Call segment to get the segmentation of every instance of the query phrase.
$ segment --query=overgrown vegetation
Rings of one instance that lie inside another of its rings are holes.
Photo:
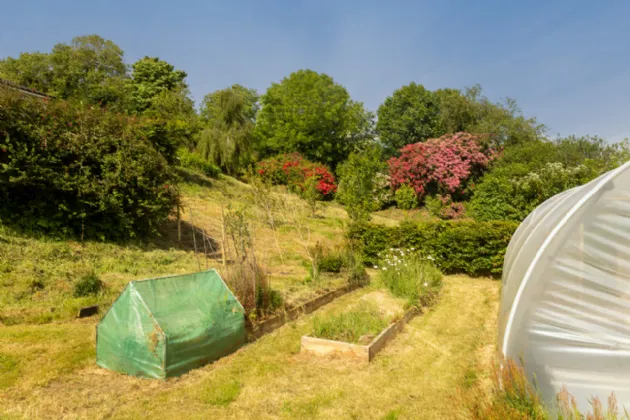
[[[365,301],[360,301],[356,306],[349,310],[338,314],[327,314],[314,317],[312,321],[312,335],[319,338],[358,344],[367,344],[386,327],[391,323],[391,319],[382,315],[376,303]]]
[[[471,394],[468,403],[472,418],[480,420],[501,420],[505,419],[540,420],[546,420],[554,418],[561,420],[615,420],[630,419],[630,415],[625,408],[620,411],[614,393],[609,396],[606,407],[596,396],[590,402],[592,410],[587,413],[581,413],[577,406],[576,402],[565,386],[558,395],[555,402],[550,406],[543,401],[535,386],[527,380],[523,367],[513,360],[507,360],[502,363],[495,363],[492,375],[492,385],[489,398],[484,395]]]
[[[394,296],[405,298],[409,307],[426,306],[433,302],[442,285],[442,274],[432,262],[433,256],[422,257],[414,248],[400,249],[392,249],[380,255],[379,265],[375,265],[374,269],[379,270],[379,280]]]
[[[154,148],[150,137],[144,133],[144,121],[115,114],[98,108],[72,105],[61,101],[45,102],[2,89],[0,93],[0,218],[27,231],[69,235],[81,238],[122,239],[153,234],[179,203],[179,194],[172,170],[159,152]]]

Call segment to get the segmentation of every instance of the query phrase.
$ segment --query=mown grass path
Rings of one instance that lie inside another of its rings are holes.
[[[0,329],[0,355],[7,360],[8,374],[0,368],[0,412],[9,418],[233,418],[304,418],[367,419],[376,418],[451,419],[468,418],[459,396],[467,385],[484,376],[494,348],[499,282],[487,279],[473,279],[463,276],[448,276],[439,303],[426,314],[415,318],[368,366],[344,360],[318,358],[300,354],[300,336],[309,331],[310,316],[284,327],[224,359],[184,376],[163,382],[137,379],[99,369],[93,365],[93,324],[77,323],[6,327]],[[369,291],[357,291],[339,299],[322,310],[340,311]]]

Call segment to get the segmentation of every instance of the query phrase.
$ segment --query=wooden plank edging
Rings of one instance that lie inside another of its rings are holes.
[[[301,314],[308,314],[331,302],[336,298],[355,290],[362,286],[356,285],[347,285],[322,295],[312,300],[306,302],[298,306],[266,320],[254,325],[250,324],[247,327],[251,342],[273,331],[282,326],[289,321],[297,319]]]
[[[344,357],[358,359],[369,363],[379,351],[383,349],[387,342],[394,338],[412,318],[422,311],[415,308],[406,312],[403,317],[386,328],[367,345],[361,345],[338,341],[324,339],[308,336],[303,336],[301,340],[301,351],[311,353],[317,355],[338,355]]]

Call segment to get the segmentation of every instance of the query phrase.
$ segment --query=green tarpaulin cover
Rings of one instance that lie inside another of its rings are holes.
[[[130,282],[97,326],[97,364],[102,367],[136,376],[152,378],[164,378],[180,375],[233,352],[244,344],[246,336],[245,330],[244,309],[214,269],[203,272]]]

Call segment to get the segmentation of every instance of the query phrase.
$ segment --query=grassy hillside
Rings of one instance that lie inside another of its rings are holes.
[[[181,241],[178,240],[177,225],[174,217],[162,230],[161,235],[144,242],[121,244],[28,237],[0,227],[0,322],[5,325],[23,324],[38,324],[73,318],[80,307],[97,303],[106,309],[130,280],[193,272],[207,267],[221,269],[220,252],[212,253],[208,242],[205,251],[211,256],[206,258],[200,230],[193,241],[193,224],[198,229],[203,229],[218,250],[221,236],[221,211],[244,207],[254,227],[255,247],[258,259],[267,270],[272,287],[282,293],[289,304],[306,299],[322,290],[342,284],[345,280],[340,276],[323,276],[317,284],[305,284],[307,247],[319,242],[332,246],[342,241],[345,211],[333,205],[322,206],[315,217],[307,217],[306,205],[295,196],[281,191],[276,193],[279,199],[291,202],[305,226],[301,227],[304,238],[298,235],[294,226],[289,223],[280,224],[277,235],[261,221],[259,211],[253,204],[249,186],[226,176],[216,180],[182,169],[182,181],[179,186],[184,196],[181,229]],[[74,291],[77,283],[94,272],[106,286],[98,296],[74,297]]]

